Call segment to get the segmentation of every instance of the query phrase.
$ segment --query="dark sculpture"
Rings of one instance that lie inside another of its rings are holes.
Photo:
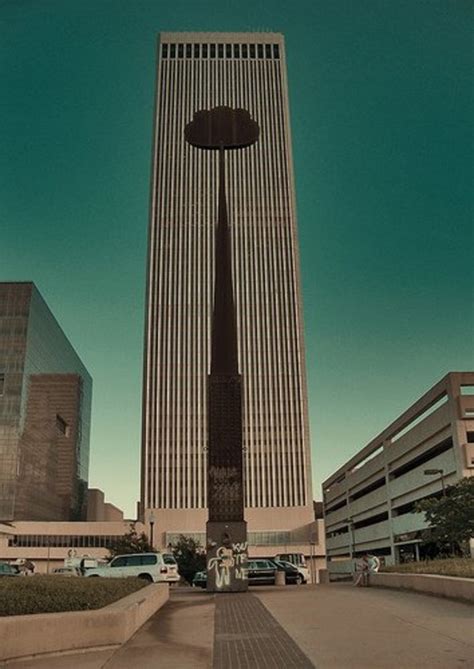
[[[240,591],[247,589],[247,533],[244,512],[242,444],[242,394],[238,363],[236,316],[233,296],[231,242],[228,224],[225,190],[225,151],[245,148],[256,142],[259,135],[258,125],[245,110],[226,107],[217,107],[209,111],[198,111],[185,129],[185,138],[188,143],[200,149],[219,151],[219,185],[218,218],[215,240],[215,280],[211,343],[211,369],[208,381],[208,496],[209,518],[207,525],[207,590],[219,592]]]

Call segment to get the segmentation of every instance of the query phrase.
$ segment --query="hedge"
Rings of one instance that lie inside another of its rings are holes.
[[[408,573],[423,574],[429,574],[468,578],[474,578],[474,559],[468,558],[448,558],[444,559],[425,561],[413,562],[391,566],[382,567],[379,571],[388,572]]]
[[[136,578],[111,579],[103,578],[76,578],[56,576],[36,575],[25,577],[6,577],[0,578],[0,616],[33,614],[97,609],[112,603],[148,585],[146,581]]]

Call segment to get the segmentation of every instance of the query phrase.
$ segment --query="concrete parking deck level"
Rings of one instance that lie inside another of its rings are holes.
[[[203,591],[184,588],[174,589],[169,602],[156,614],[121,649],[104,649],[77,654],[10,662],[0,666],[9,669],[121,669],[135,667],[142,669],[278,669],[297,667],[324,669],[474,669],[474,608],[469,604],[412,593],[378,588],[356,588],[348,584],[326,585],[252,588],[249,594],[210,595]]]

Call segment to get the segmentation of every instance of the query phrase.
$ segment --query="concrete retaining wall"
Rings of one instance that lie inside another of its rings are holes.
[[[380,572],[375,574],[370,574],[370,585],[411,590],[422,593],[474,602],[474,579],[469,579],[454,577],[421,574],[389,573]]]
[[[0,661],[32,655],[94,647],[120,645],[130,638],[135,632],[148,618],[165,604],[169,597],[169,584],[152,584],[104,608],[90,611],[67,612],[0,617]]]

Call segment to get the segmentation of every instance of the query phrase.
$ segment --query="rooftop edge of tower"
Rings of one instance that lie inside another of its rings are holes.
[[[275,43],[284,44],[284,34],[276,32],[182,32],[159,32],[159,38],[160,42],[178,42],[217,43],[243,43]]]

